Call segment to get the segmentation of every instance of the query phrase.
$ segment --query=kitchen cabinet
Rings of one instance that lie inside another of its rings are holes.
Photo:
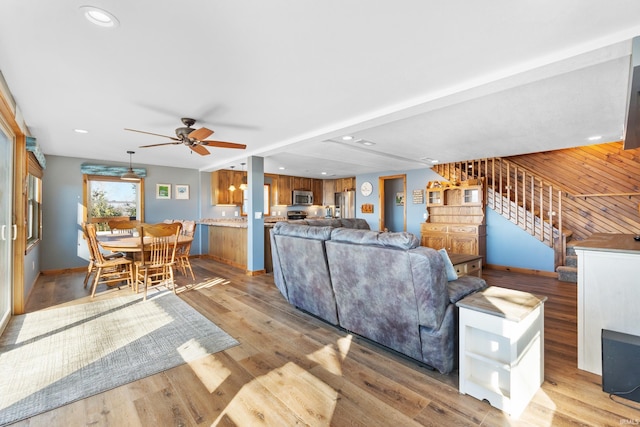
[[[339,178],[335,180],[335,192],[341,192],[351,190],[355,190],[355,177],[350,177],[346,178]]]
[[[475,255],[481,256],[485,262],[486,248],[486,233],[483,185],[466,185],[454,186],[437,182],[428,184],[426,191],[428,216],[427,222],[421,224],[421,245],[438,249],[445,248],[449,253]]]
[[[297,190],[312,191],[312,178],[300,177],[294,176],[296,177],[292,177],[293,182],[293,186],[292,190]]]
[[[243,201],[243,193],[239,188],[243,178],[244,174],[242,171],[225,170],[219,170],[211,173],[211,180],[212,202],[213,205],[241,205]],[[235,191],[228,190],[232,183],[236,188]]]
[[[323,183],[323,179],[312,179],[312,183],[311,188],[313,195],[314,205],[324,205]]]
[[[278,175],[277,182],[277,201],[276,205],[291,205],[292,203],[293,177],[285,175]]]
[[[322,204],[326,206],[330,206],[335,204],[335,191],[336,193],[335,180],[333,179],[324,179],[323,182],[323,193]]]

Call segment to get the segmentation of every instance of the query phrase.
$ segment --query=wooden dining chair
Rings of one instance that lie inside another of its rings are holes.
[[[179,222],[171,224],[161,223],[160,224],[146,225],[138,227],[141,248],[143,246],[142,258],[135,262],[135,270],[134,291],[139,293],[139,286],[141,283],[144,287],[144,298],[146,301],[147,291],[150,286],[164,285],[173,289],[174,293],[176,293],[173,268],[176,262],[176,250],[178,239],[182,226]]]
[[[96,228],[95,224],[86,224],[86,233],[90,247],[90,251],[91,255],[94,259],[95,273],[95,277],[93,281],[91,292],[91,298],[95,296],[96,289],[99,284],[106,284],[108,287],[125,281],[129,286],[133,286],[133,261],[124,257],[109,258],[108,260],[102,253],[98,242]]]
[[[87,244],[89,257],[89,263],[87,267],[87,271],[84,280],[84,288],[86,288],[91,275],[97,272],[96,261],[92,246],[90,243],[86,227],[86,223],[83,223],[81,226],[83,234],[83,237]],[[126,255],[120,252],[116,252],[118,253],[104,254],[103,253],[103,257],[107,260],[124,257]]]
[[[140,224],[140,221],[136,220],[111,220],[107,222],[112,233],[132,234]]]
[[[178,244],[177,250],[176,252],[177,264],[182,274],[186,276],[186,271],[188,267],[193,280],[195,280],[195,278],[189,258],[192,241],[191,239],[189,242]],[[195,221],[186,220],[182,221],[182,228],[181,235],[187,236],[193,238],[195,234],[196,226]]]

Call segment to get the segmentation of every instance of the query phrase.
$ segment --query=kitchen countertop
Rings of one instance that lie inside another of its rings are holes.
[[[246,218],[210,218],[206,219],[202,219],[198,221],[198,224],[209,226],[227,227],[242,228],[247,228],[248,224]],[[284,217],[274,217],[270,216],[264,218],[264,227],[270,228],[274,226],[276,222],[287,222],[287,219]],[[324,219],[324,217],[309,217],[306,219]]]

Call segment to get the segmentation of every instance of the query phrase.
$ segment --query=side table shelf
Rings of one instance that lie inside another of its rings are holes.
[[[515,416],[520,415],[544,380],[544,330],[543,326],[545,297],[541,298],[524,292],[496,287],[490,287],[485,290],[469,296],[458,302],[459,312],[460,359],[459,374],[459,391],[489,402],[493,406]]]

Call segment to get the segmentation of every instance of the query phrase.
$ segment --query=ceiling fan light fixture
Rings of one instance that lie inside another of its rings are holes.
[[[132,151],[127,151],[127,152],[130,156],[130,165],[128,171],[121,175],[121,180],[130,181],[140,181],[141,177],[136,174],[132,169],[131,156],[136,152]]]

